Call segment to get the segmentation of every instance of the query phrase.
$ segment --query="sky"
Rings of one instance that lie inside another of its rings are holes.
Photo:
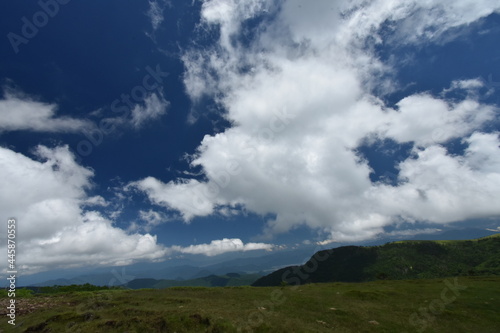
[[[0,244],[6,248],[7,219],[16,218],[18,266],[26,275],[54,269],[104,265],[125,265],[143,261],[159,261],[189,253],[209,257],[231,252],[272,251],[301,244],[325,245],[334,242],[355,242],[389,236],[405,237],[457,227],[500,229],[500,43],[500,2],[487,0],[432,1],[428,0],[342,0],[336,1],[264,0],[118,0],[100,1],[44,0],[0,3],[0,221],[4,221]]]

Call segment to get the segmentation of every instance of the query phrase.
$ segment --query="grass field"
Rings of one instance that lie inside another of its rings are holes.
[[[362,283],[335,283],[263,288],[249,287],[202,288],[185,287],[156,290],[117,290],[40,295],[17,299],[17,315],[15,327],[7,323],[9,318],[3,313],[0,328],[4,332],[141,332],[365,332],[461,332],[496,333],[500,331],[500,277],[466,277],[426,280],[381,281]],[[1,300],[4,313],[7,298]]]

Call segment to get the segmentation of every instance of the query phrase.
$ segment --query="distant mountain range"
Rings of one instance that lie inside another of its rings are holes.
[[[173,287],[181,287],[185,286],[196,287],[220,287],[241,286],[250,285],[259,278],[262,276],[258,274],[247,274],[229,273],[223,276],[212,275],[200,278],[188,280],[169,280],[161,279],[163,280],[149,279],[135,279],[123,285],[123,287],[133,289],[153,288],[157,289]]]
[[[32,276],[23,277],[19,285],[28,286],[52,286],[57,285],[64,286],[89,283],[98,286],[114,286],[123,285],[130,281],[137,279],[174,280],[181,281],[192,280],[213,275],[218,276],[224,276],[229,273],[236,273],[241,275],[254,274],[257,278],[284,266],[304,263],[314,251],[315,246],[308,246],[300,249],[279,251],[252,256],[244,257],[230,257],[226,260],[207,264],[194,258],[169,260],[159,263],[143,263],[122,267],[105,267],[97,268],[84,274],[54,279],[46,279],[47,274],[43,273]],[[213,259],[207,257],[208,261]]]
[[[333,282],[361,282],[379,279],[402,279],[435,278],[465,275],[500,275],[500,234],[495,234],[490,236],[474,240],[453,240],[439,241],[419,240],[394,242],[379,246],[364,247],[360,246],[346,246],[317,252],[304,265],[287,267],[278,270],[255,281],[251,286],[265,286],[298,285],[310,283]]]
[[[327,247],[314,244],[309,245],[301,245],[294,249],[277,250],[272,252],[260,251],[254,251],[242,253],[230,253],[212,257],[208,257],[197,255],[186,255],[181,258],[168,259],[163,262],[151,263],[139,263],[122,267],[102,267],[49,271],[26,276],[21,274],[18,281],[18,286],[43,286],[83,284],[87,283],[98,286],[114,286],[123,285],[135,279],[174,280],[192,280],[209,276],[224,276],[228,273],[265,275],[283,267],[303,264],[317,251]],[[455,229],[432,234],[423,234],[406,238],[408,239],[437,240],[441,239],[454,240],[476,238],[494,234],[494,232],[483,229]],[[350,244],[342,243],[332,243],[325,246],[329,247],[338,247],[346,245],[374,246],[401,239],[395,236],[388,238],[383,238]],[[6,282],[1,281],[0,285],[5,285]]]

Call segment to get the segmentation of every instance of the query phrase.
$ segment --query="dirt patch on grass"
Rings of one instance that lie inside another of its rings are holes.
[[[16,310],[16,314],[21,315],[32,313],[39,310],[44,309],[48,309],[56,307],[64,304],[62,298],[48,297],[33,297],[29,298],[19,298],[15,300]],[[10,299],[0,299],[0,316],[4,316],[8,313],[6,308],[10,303]]]

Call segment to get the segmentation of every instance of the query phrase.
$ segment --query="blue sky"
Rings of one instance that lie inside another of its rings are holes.
[[[10,217],[18,218],[19,261],[26,273],[88,265],[118,265],[185,254],[216,255],[227,252],[273,250],[301,243],[351,242],[398,235],[402,237],[456,227],[499,228],[500,190],[499,108],[500,104],[500,5],[494,1],[336,1],[252,0],[134,1],[130,0],[90,1],[44,0],[0,5],[2,41],[0,51],[0,218],[5,221]]]

